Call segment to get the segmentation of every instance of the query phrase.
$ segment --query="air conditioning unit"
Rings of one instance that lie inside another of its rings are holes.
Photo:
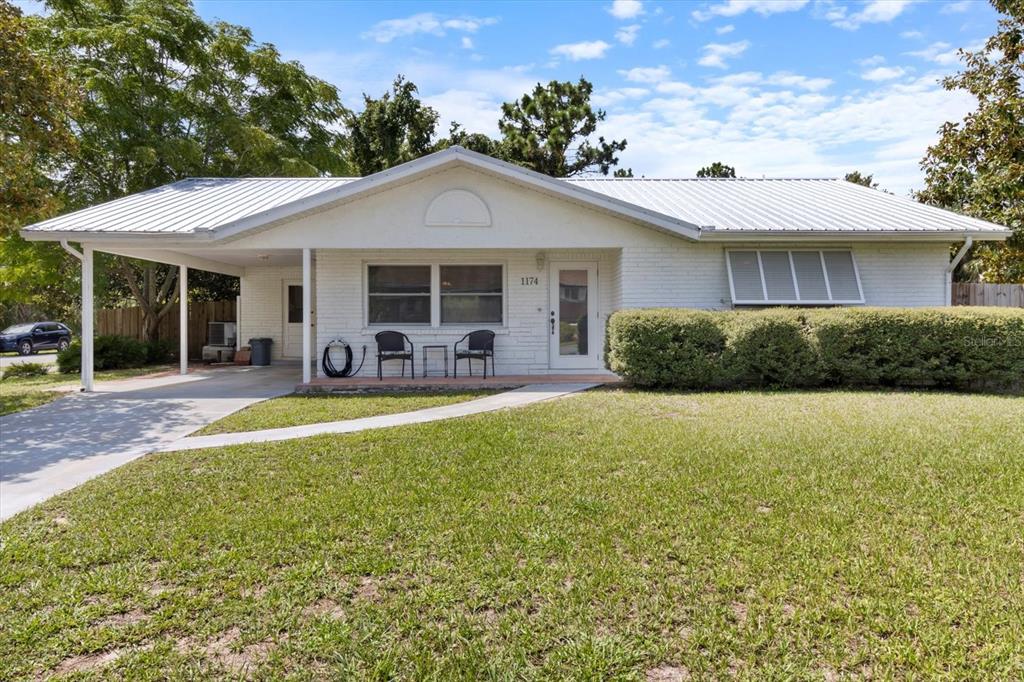
[[[236,322],[208,322],[208,345],[213,346],[225,346],[234,348],[236,341]]]

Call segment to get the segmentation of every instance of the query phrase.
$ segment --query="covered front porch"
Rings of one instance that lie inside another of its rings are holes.
[[[245,346],[251,338],[270,338],[272,363],[294,363],[298,388],[305,391],[323,391],[420,388],[512,387],[530,383],[586,380],[603,383],[618,379],[604,369],[603,341],[606,318],[618,305],[620,249],[247,249],[231,247],[139,249],[112,243],[83,243],[80,251],[65,242],[65,247],[82,261],[83,341],[82,384],[86,391],[93,390],[93,254],[105,252],[177,266],[183,293],[188,291],[189,270],[204,270],[240,277],[240,293],[237,311],[237,344]],[[467,333],[481,328],[495,332],[493,364],[485,381],[480,363],[460,360],[457,370],[453,345]],[[415,360],[416,378],[399,362],[384,362],[378,381],[376,333],[391,329],[407,335]],[[337,380],[324,376],[320,360],[329,343],[339,340],[348,343],[354,355],[352,376]],[[180,373],[188,373],[188,296],[179,294]]]

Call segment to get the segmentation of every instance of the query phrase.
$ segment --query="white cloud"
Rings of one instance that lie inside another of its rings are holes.
[[[606,42],[601,40],[595,41],[586,41],[575,43],[558,45],[550,50],[552,54],[565,57],[573,61],[577,61],[603,58],[606,51],[612,46]]]
[[[735,30],[735,26],[731,24],[728,24],[723,26],[717,27],[715,30],[716,34],[721,35],[729,34]]]
[[[880,55],[874,55],[870,57],[857,60],[857,64],[864,67],[870,67],[877,66],[883,64],[886,60],[884,56]]]
[[[908,39],[919,39],[924,37],[924,35],[921,31],[915,30],[907,30],[909,31],[904,31],[899,34],[901,38]]]
[[[861,74],[862,79],[875,82],[891,80],[899,78],[906,74],[906,70],[901,67],[890,67],[880,66],[869,70]]]
[[[651,93],[647,88],[638,88],[626,87],[612,90],[597,92],[593,95],[592,100],[595,105],[601,107],[606,107],[619,104],[626,101],[639,99],[645,97]]]
[[[940,10],[940,13],[945,14],[949,14],[962,13],[966,12],[971,8],[972,4],[978,4],[970,0],[960,0],[956,2],[948,2],[944,4]]]
[[[490,17],[473,17],[443,18],[434,13],[427,12],[416,14],[402,18],[383,20],[375,24],[367,31],[363,33],[363,37],[379,43],[389,43],[398,38],[421,34],[428,34],[438,36],[444,36],[447,30],[470,33],[474,33],[484,26],[496,24],[498,18]]]
[[[671,74],[670,70],[667,66],[661,65],[656,67],[637,67],[626,70],[620,70],[617,72],[628,81],[642,83],[658,83],[667,80]]]
[[[737,57],[747,50],[751,44],[745,40],[726,44],[712,43],[704,46],[704,54],[698,62],[701,66],[717,68],[727,68],[726,61],[728,59]]]
[[[956,64],[960,61],[958,50],[952,47],[949,43],[941,42],[935,42],[921,50],[908,52],[907,54],[945,66]],[[969,51],[974,48],[968,47]]]
[[[628,46],[632,46],[637,38],[641,26],[638,24],[625,26],[616,31],[615,36],[616,40],[621,43]]]
[[[652,44],[653,49],[662,49],[667,47],[671,45],[671,41],[668,39],[659,39]]]
[[[823,90],[830,86],[834,82],[830,79],[821,77],[814,78],[783,71],[774,73],[765,80],[765,83],[772,85],[778,85],[786,87],[793,87],[809,91],[816,92]]]
[[[935,131],[944,121],[960,119],[975,106],[970,94],[944,91],[935,81],[937,74],[929,73],[910,81],[890,82],[868,91],[832,98],[818,93],[783,89],[767,84],[774,77],[748,72],[721,77],[705,88],[670,81],[656,86],[657,95],[640,104],[633,100],[611,109],[599,132],[607,138],[628,140],[629,145],[621,157],[623,164],[648,177],[692,177],[698,168],[715,159],[736,166],[739,174],[752,177],[769,176],[840,177],[854,167],[872,173],[888,189],[902,195],[922,182],[918,164],[927,147],[935,142]]]
[[[875,23],[888,23],[900,15],[912,4],[914,0],[871,0],[862,6],[860,12],[850,13],[845,6],[831,4],[826,6],[825,17],[832,25],[847,30],[857,30],[862,24]]]
[[[621,20],[632,19],[644,13],[643,4],[640,0],[614,0],[607,11],[614,17]]]
[[[762,16],[799,10],[808,4],[808,0],[726,0],[720,3],[712,5],[702,10],[694,10],[691,15],[696,21],[706,21],[716,16],[730,17],[737,16],[752,11]]]
[[[473,40],[467,36],[463,36],[461,39],[461,44],[462,48],[467,49],[473,49],[474,45]]]

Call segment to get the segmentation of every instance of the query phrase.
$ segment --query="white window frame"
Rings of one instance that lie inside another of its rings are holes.
[[[731,299],[734,305],[755,305],[759,306],[792,305],[804,306],[813,305],[853,305],[865,303],[863,288],[856,257],[852,249],[840,247],[832,248],[771,248],[765,249],[753,247],[726,249],[725,255]],[[768,296],[761,256],[762,252],[785,252],[789,254],[790,270],[797,299],[769,299]],[[734,252],[755,252],[757,260],[761,283],[763,300],[737,299],[736,295],[730,255]],[[828,270],[824,256],[825,251],[834,251],[849,252],[860,297],[856,299],[833,299]],[[818,253],[828,299],[801,299],[792,254],[799,252]]]
[[[368,329],[384,329],[400,327],[421,330],[428,329],[445,330],[476,329],[493,323],[441,323],[440,266],[483,266],[500,267],[502,287],[501,297],[502,321],[500,325],[493,325],[491,329],[505,329],[508,325],[508,282],[507,277],[508,269],[505,262],[484,260],[445,260],[432,261],[414,260],[365,261],[363,265],[363,294],[362,298],[364,327]],[[371,323],[369,319],[369,268],[381,266],[430,266],[430,323]]]

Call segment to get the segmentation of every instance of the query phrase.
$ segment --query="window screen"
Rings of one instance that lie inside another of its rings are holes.
[[[745,305],[768,304],[822,304],[863,303],[863,294],[852,252],[848,250],[762,250],[758,251],[728,251],[727,256],[734,304]]]
[[[440,299],[442,324],[471,324],[482,323],[501,324],[503,316],[503,288],[502,265],[441,265],[440,270]]]
[[[370,324],[430,324],[431,269],[429,265],[370,265],[368,269],[368,320]]]

